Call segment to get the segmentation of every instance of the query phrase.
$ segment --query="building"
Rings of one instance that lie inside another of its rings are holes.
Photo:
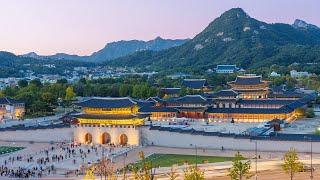
[[[229,82],[228,83],[229,86],[231,86],[231,89],[238,93],[240,98],[249,99],[260,99],[267,98],[267,97],[269,93],[269,82],[265,81],[263,81],[261,76],[252,75],[250,74],[251,75],[237,76],[237,77],[235,81]]]
[[[187,95],[182,97],[165,99],[157,99],[153,100],[149,98],[147,101],[151,101],[154,102],[139,109],[139,112],[149,116],[150,120],[163,121],[174,121],[178,118],[184,118],[188,120],[195,121],[199,120],[207,122],[241,122],[254,123],[267,122],[276,119],[285,120],[289,122],[301,116],[300,108],[305,108],[307,104],[315,99],[316,95],[315,93],[303,93],[296,91],[287,91],[284,86],[269,88],[269,83],[262,80],[261,76],[249,75],[251,76],[238,76],[235,81],[229,83],[232,88],[214,93],[206,93],[202,95]]]
[[[231,74],[236,72],[240,70],[240,68],[239,68],[235,65],[217,65],[217,67],[215,69],[216,73],[225,74]]]
[[[25,103],[21,101],[6,97],[2,98],[0,98],[0,120],[5,119],[19,119],[23,118],[23,117],[25,113]]]
[[[143,118],[139,116],[138,111],[139,107],[137,102],[127,97],[122,98],[93,98],[76,104],[82,108],[82,113],[75,116],[79,122],[73,126],[74,130],[74,140],[79,143],[84,143],[88,144],[92,143],[97,144],[104,144],[127,145],[140,145],[140,130],[139,128],[144,122]]]
[[[211,91],[211,88],[209,87],[207,82],[206,79],[184,79],[182,83],[182,87],[183,87],[196,91],[201,91],[206,92]]]
[[[161,88],[160,91],[160,96],[164,98],[165,99],[175,97],[179,97],[181,92],[181,88]]]
[[[295,70],[291,70],[290,72],[290,76],[293,78],[297,78],[308,77],[311,75],[307,72],[299,72]]]
[[[280,77],[282,75],[277,73],[278,72],[272,71],[274,72],[271,72],[269,76],[272,77]]]

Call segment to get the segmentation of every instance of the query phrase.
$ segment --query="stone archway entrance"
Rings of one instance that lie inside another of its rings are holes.
[[[101,144],[109,144],[111,141],[111,137],[109,133],[105,132],[101,135]]]
[[[121,134],[119,138],[120,140],[120,145],[124,146],[127,145],[128,141],[128,137],[124,134]]]
[[[85,143],[89,144],[92,143],[92,135],[90,133],[86,133],[85,136]]]

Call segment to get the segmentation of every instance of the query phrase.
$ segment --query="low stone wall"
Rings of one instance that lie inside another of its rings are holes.
[[[147,127],[143,127],[141,133],[142,137],[141,142],[145,144],[151,145],[151,144],[159,146],[173,147],[186,148],[195,148],[196,145],[198,148],[219,149],[223,148],[230,150],[255,150],[255,139],[253,142],[249,139],[236,139],[232,137],[205,136],[201,135],[195,135],[164,131],[155,130],[151,130]],[[257,140],[257,146],[259,151],[272,151],[283,152],[288,151],[291,147],[296,149],[299,152],[310,152],[310,142],[294,141],[285,141],[263,140]],[[320,142],[313,142],[313,152],[320,153]]]
[[[0,134],[0,141],[24,141],[43,142],[52,142],[50,141],[57,142],[70,141],[73,137],[73,130],[70,128],[57,128],[53,129],[47,129],[27,130],[7,131],[1,131]]]
[[[201,135],[195,135],[164,131],[153,130],[149,130],[149,127],[141,127],[140,136],[140,142],[145,145],[153,145],[169,147],[190,148],[195,148],[196,145],[198,148],[219,149],[223,146],[224,149],[233,150],[255,150],[255,141],[250,141],[250,139],[236,139],[232,137],[205,136]],[[54,129],[45,129],[22,131],[4,131],[0,132],[0,141],[24,141],[45,142],[49,142],[53,141],[55,142],[70,141],[74,136],[73,128],[58,128]],[[258,150],[261,151],[278,151],[284,152],[293,147],[299,152],[310,152],[310,142],[296,141],[285,141],[263,140],[257,140]],[[313,142],[313,152],[320,153],[320,142]]]

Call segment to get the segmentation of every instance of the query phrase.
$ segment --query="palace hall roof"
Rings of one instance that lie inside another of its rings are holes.
[[[231,89],[227,90],[222,90],[214,94],[215,97],[235,97],[239,94],[238,93]]]
[[[7,104],[5,105],[10,104],[21,104],[25,103],[19,100],[14,99],[7,97],[2,97],[4,98],[0,98],[0,104]]]
[[[169,103],[206,103],[207,101],[207,99],[200,95],[187,95],[182,97],[176,98],[171,98],[166,101]]]
[[[269,109],[267,108],[215,108],[209,107],[207,111],[209,113],[224,113],[231,114],[229,113],[240,114],[274,114],[289,113],[294,111],[288,108]]]
[[[163,106],[143,106],[145,107],[141,107],[139,110],[140,113],[158,112],[177,112],[179,111],[175,108]]]
[[[111,115],[113,114],[107,115],[101,115],[85,114],[77,114],[79,115],[75,115],[73,116],[77,118],[90,119],[130,119],[138,117],[139,116],[131,115]]]
[[[137,104],[137,103],[130,98],[128,97],[125,97],[121,98],[93,98],[76,104],[83,107],[98,108],[118,108],[131,107]]]
[[[207,84],[206,79],[184,79],[182,83],[182,86],[192,89],[200,89],[206,86]]]
[[[257,85],[263,83],[262,78],[261,76],[237,76],[236,80],[232,82],[231,83],[231,84],[242,85]]]
[[[238,103],[241,104],[258,104],[275,105],[287,105],[296,101],[297,100],[289,100],[273,99],[260,99],[256,100],[246,99],[242,99],[238,100]]]

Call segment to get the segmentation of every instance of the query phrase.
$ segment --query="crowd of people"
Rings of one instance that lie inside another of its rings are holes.
[[[67,164],[73,167],[69,169],[75,169],[71,172],[65,172],[65,174],[69,174],[73,173],[77,176],[85,173],[83,167],[89,164],[94,163],[103,156],[108,157],[115,153],[116,146],[111,145],[107,146],[84,145],[78,144],[57,143],[57,144],[51,146],[29,154],[19,153],[13,153],[17,155],[7,157],[2,160],[0,170],[0,176],[3,176],[15,178],[40,178],[44,176],[55,175],[59,166]],[[63,168],[60,168],[61,171]]]

